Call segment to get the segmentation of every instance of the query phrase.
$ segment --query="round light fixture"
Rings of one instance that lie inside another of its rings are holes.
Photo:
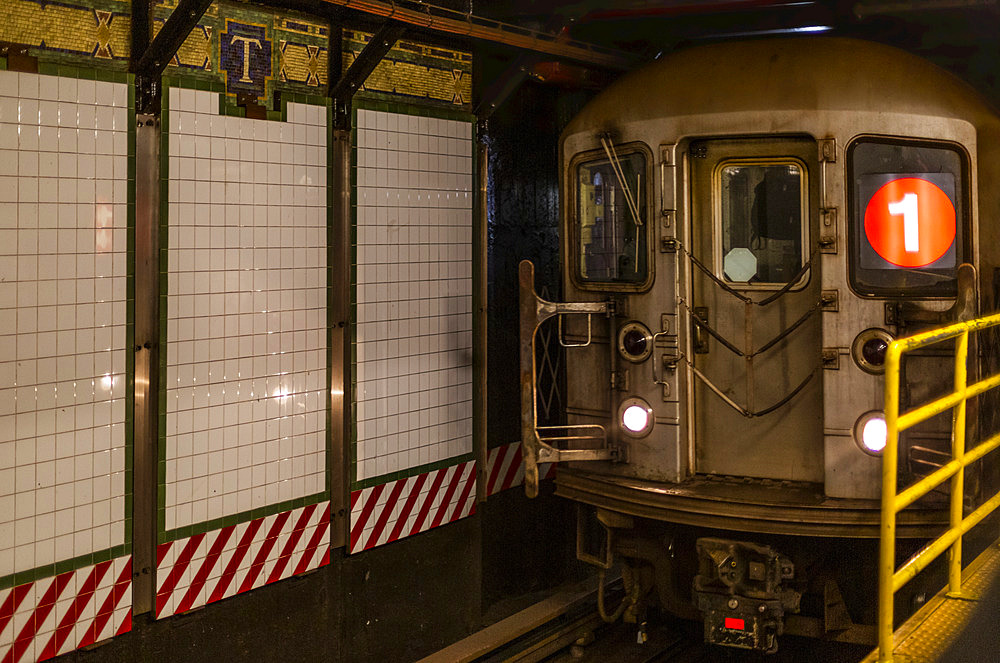
[[[854,438],[861,450],[870,455],[879,456],[887,444],[887,429],[884,412],[878,410],[874,410],[865,413],[859,417],[854,426]]]
[[[622,326],[618,332],[618,350],[622,357],[631,362],[638,363],[645,361],[652,354],[653,340],[650,330],[642,323],[635,321],[630,321]]]
[[[624,400],[618,409],[619,421],[625,434],[635,438],[643,437],[651,431],[654,423],[654,417],[652,409],[645,401],[639,398],[634,397]]]
[[[852,344],[852,356],[857,365],[864,371],[871,374],[882,374],[885,369],[885,361],[887,349],[894,339],[888,331],[878,328],[871,328],[863,331],[856,337]]]

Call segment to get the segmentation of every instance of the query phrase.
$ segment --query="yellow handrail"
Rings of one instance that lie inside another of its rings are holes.
[[[962,322],[892,342],[886,354],[885,387],[885,416],[887,431],[886,445],[882,453],[882,491],[879,566],[879,604],[878,627],[880,663],[892,663],[893,595],[945,550],[949,551],[948,576],[949,594],[958,595],[961,589],[961,556],[962,536],[1000,505],[1000,491],[963,519],[964,468],[1000,446],[1000,434],[995,435],[970,451],[966,452],[966,404],[969,399],[1000,385],[1000,373],[970,385],[966,382],[969,333],[1000,325],[1000,313],[966,322]],[[902,414],[899,413],[899,387],[901,355],[906,352],[955,338],[956,344],[953,392]],[[952,432],[952,461],[897,494],[898,437],[900,432],[950,409],[953,413]],[[895,540],[896,514],[928,493],[947,479],[951,479],[949,528],[942,536],[926,545],[900,568],[895,570]]]

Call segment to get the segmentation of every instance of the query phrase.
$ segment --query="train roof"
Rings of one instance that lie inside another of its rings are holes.
[[[872,42],[838,37],[802,37],[714,43],[672,53],[619,79],[589,102],[569,125],[563,135],[650,119],[716,113],[787,110],[842,111],[888,111],[964,119],[978,125],[985,115],[995,119],[995,112],[973,88],[954,75],[921,58],[901,50]]]

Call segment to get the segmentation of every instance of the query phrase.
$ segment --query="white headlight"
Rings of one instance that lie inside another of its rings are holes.
[[[619,420],[624,432],[628,435],[634,437],[642,437],[649,433],[654,423],[652,410],[648,404],[641,399],[633,397],[625,400],[619,407]]]
[[[637,405],[631,405],[625,409],[622,418],[624,426],[631,431],[637,433],[643,431],[646,427],[649,420],[649,416],[647,410],[641,406]]]
[[[887,428],[884,413],[880,411],[870,411],[860,416],[854,427],[854,437],[860,448],[870,455],[879,455],[885,447],[887,440]]]

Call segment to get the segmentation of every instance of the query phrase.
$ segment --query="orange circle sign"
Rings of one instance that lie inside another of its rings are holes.
[[[930,181],[915,177],[905,177],[887,182],[872,196],[865,210],[864,219],[865,234],[872,247],[881,257],[894,265],[902,267],[923,267],[931,264],[943,256],[956,238],[956,212],[952,201],[942,189]]]

